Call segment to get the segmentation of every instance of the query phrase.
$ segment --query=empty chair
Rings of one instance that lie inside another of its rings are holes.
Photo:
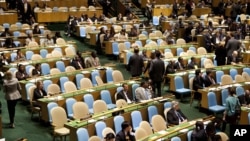
[[[106,101],[100,100],[96,100],[95,102],[94,100],[93,107],[93,111],[96,115],[96,113],[100,113],[108,110],[108,108],[105,102]]]
[[[177,136],[176,137],[172,137],[170,141],[181,141],[181,138]]]
[[[34,52],[32,51],[26,51],[26,58],[27,60],[31,60],[32,55],[33,57]]]
[[[61,76],[59,80],[60,82],[61,92],[65,93],[63,92],[65,92],[64,83],[68,81],[69,81],[68,77],[64,76],[62,78]]]
[[[65,68],[65,72],[72,72],[76,70],[73,66],[68,66]]]
[[[152,105],[154,106],[150,106],[147,108],[148,114],[148,118],[150,123],[152,123],[152,118],[154,115],[158,115],[158,111],[156,106]]]
[[[142,42],[140,40],[136,40],[138,41],[134,41],[136,42],[134,43],[138,45],[138,47],[142,47]]]
[[[86,118],[88,118],[90,114],[89,115],[88,105],[85,103],[81,101],[82,102],[76,102],[74,103],[72,108],[73,112],[73,118],[76,119],[81,119],[79,120]]]
[[[128,105],[127,101],[126,101],[123,99],[118,99],[120,100],[116,100],[116,106],[117,108],[121,108],[127,106]]]
[[[48,86],[52,84],[52,81],[50,80],[44,80],[43,83],[43,87],[47,94],[48,94]]]
[[[246,72],[242,72],[242,77],[243,77],[245,81],[250,81],[250,77],[248,73]]]
[[[249,76],[250,74],[250,68],[243,68],[243,72],[247,72]]]
[[[229,139],[228,135],[226,133],[222,132],[217,132],[216,135],[219,135],[221,137],[222,141],[228,141]]]
[[[31,56],[31,60],[41,60],[42,58],[43,57],[39,54],[34,54]]]
[[[100,86],[104,84],[104,83],[100,76],[95,76],[95,80],[96,80],[98,86]]]
[[[60,46],[63,46],[67,44],[63,38],[57,38],[56,40],[56,44]]]
[[[137,83],[133,83],[135,84],[132,84],[132,92],[133,98],[137,97],[135,96],[135,92],[138,87],[139,87],[141,86]],[[136,98],[136,100],[137,100],[137,99]]]
[[[30,75],[30,69],[34,69],[34,66],[30,65],[26,65],[25,68],[26,73],[29,75]]]
[[[91,72],[91,78],[93,86],[97,86],[97,82],[95,78],[96,76],[100,76],[99,71],[97,70],[95,70]]]
[[[230,75],[232,78],[233,80],[235,77],[238,73],[238,72],[235,68],[231,68],[229,71]]]
[[[88,141],[102,141],[102,139],[100,137],[96,136],[91,136]]]
[[[52,75],[59,74],[62,72],[57,68],[52,68],[50,71],[51,76]]]
[[[31,41],[30,43],[29,41],[28,47],[31,48],[35,47],[39,47],[39,44],[35,41]]]
[[[175,76],[174,80],[175,86],[175,90],[179,95],[180,93],[181,99],[182,100],[184,94],[190,94],[191,92],[191,90],[187,88],[184,88],[184,84],[183,79],[181,76]]]
[[[88,88],[92,88],[93,86],[93,85],[90,79],[88,78],[82,78],[80,81],[80,88],[83,89]]]
[[[112,45],[112,54],[118,57],[119,55],[119,51],[118,42],[113,42]]]
[[[61,92],[61,90],[58,84],[51,84],[48,86],[48,90],[47,88],[48,92],[46,92],[50,95],[54,95],[62,93]]]
[[[47,75],[50,74],[50,67],[48,63],[42,63],[41,66],[41,71],[43,75]]]
[[[101,98],[104,102],[105,100],[105,102],[107,105],[108,109],[111,109],[116,108],[116,104],[112,103],[110,92],[107,90],[103,90],[100,92]]]
[[[214,113],[223,112],[225,109],[225,107],[217,104],[217,101],[216,96],[214,92],[210,92],[207,94],[208,102],[208,109]]]
[[[85,94],[83,97],[84,101],[88,106],[89,111],[92,115],[93,113],[93,107],[94,99],[92,95],[93,94]]]
[[[222,71],[216,71],[216,81],[217,83],[221,83],[221,78],[224,74],[224,72]]]
[[[166,122],[162,116],[160,115],[154,115],[152,118],[152,127],[155,133],[156,132],[163,130],[166,130],[167,129]]]
[[[25,85],[25,89],[27,93],[26,97],[27,95],[27,100],[31,99],[29,97],[29,91],[30,87],[32,87],[36,85],[32,83],[28,83],[26,84]]]
[[[132,113],[131,111],[131,116],[132,126],[135,131],[139,126],[139,125],[142,120],[142,116],[140,111],[133,111]]]
[[[76,53],[74,47],[68,47],[66,48],[65,49],[65,55],[68,56],[74,56]]]
[[[235,82],[238,83],[246,81],[245,80],[243,76],[238,74],[236,75],[235,76]]]
[[[51,112],[50,112],[52,108],[57,107],[59,105],[57,103],[53,102],[49,102],[47,106],[48,114],[49,121],[52,122],[51,116]]]
[[[148,136],[147,132],[142,128],[138,128],[135,132],[135,139],[138,140],[145,138],[147,136]]]
[[[207,52],[205,48],[203,47],[199,47],[197,50],[197,54],[203,55],[207,54]]]
[[[245,91],[243,87],[241,86],[237,86],[236,89],[236,95],[238,96],[245,95]]]
[[[153,131],[151,125],[146,121],[141,121],[139,127],[144,129],[146,131],[147,135],[149,135],[153,134]]]
[[[11,62],[14,62],[17,55],[17,53],[16,52],[12,52],[10,55],[11,59]]]
[[[153,16],[153,25],[158,26],[160,22],[159,21],[159,16]]]
[[[95,123],[95,125],[96,135],[101,138],[104,138],[102,134],[102,132],[106,127],[106,123],[103,121],[99,121]]]
[[[53,50],[51,53],[52,57],[59,57],[57,58],[64,56],[61,54],[63,53],[57,50]]]
[[[88,141],[89,139],[89,134],[87,129],[85,128],[78,128],[76,132],[77,138],[78,141]]]
[[[107,69],[106,72],[106,77],[107,83],[113,83],[113,79],[112,75],[113,69]]]
[[[55,107],[51,109],[51,114],[52,124],[54,127],[54,140],[56,135],[60,136],[64,136],[66,141],[66,134],[67,136],[70,132],[70,130],[64,127],[64,124],[67,123],[67,116],[65,110],[61,107],[57,106],[59,107]]]
[[[225,85],[232,84],[233,83],[233,79],[232,78],[230,75],[224,74],[221,78],[221,85]]]
[[[58,61],[56,62],[56,66],[61,72],[65,72],[65,65],[63,61]]]
[[[186,42],[184,39],[180,38],[176,40],[176,44],[178,45],[182,45],[187,43]]]
[[[228,89],[224,89],[221,91],[222,105],[225,106],[226,106],[226,98],[227,98],[229,94]]]
[[[84,79],[84,75],[82,74],[76,74],[76,77],[75,75],[77,89],[78,89],[82,88],[80,86],[80,82],[83,77]]]
[[[48,50],[44,49],[41,49],[40,52],[40,56],[41,54],[42,58],[46,58],[47,53],[48,55]]]
[[[65,93],[68,93],[73,92],[77,90],[76,86],[72,81],[68,81],[64,83]]]
[[[175,50],[177,51],[177,56],[180,56],[181,53],[184,52],[183,48],[179,47]]]
[[[124,81],[124,78],[122,73],[118,70],[114,70],[112,73],[113,81],[116,82]]]
[[[192,138],[191,140],[192,137],[191,138],[192,134],[193,130],[189,131],[188,130],[187,137],[188,140],[186,141],[192,141]]]
[[[121,125],[124,121],[124,117],[120,115],[116,115],[118,116],[115,116],[113,120],[114,120],[114,125],[116,134],[120,131],[122,130]]]
[[[73,118],[73,105],[77,102],[76,99],[72,98],[67,98],[66,101],[66,107],[67,113],[67,117],[72,118]]]

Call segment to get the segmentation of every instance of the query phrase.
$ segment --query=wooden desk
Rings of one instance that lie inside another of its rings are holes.
[[[17,13],[2,13],[4,14],[0,14],[0,24],[2,25],[4,23],[8,23],[13,24],[17,22],[18,20],[18,18]]]
[[[38,2],[39,6],[43,6],[46,3],[49,7],[53,8],[54,7],[68,7],[79,6],[77,7],[83,6],[88,7],[87,1],[83,0],[84,1],[74,0],[45,0],[47,1],[41,0],[31,0],[33,1],[29,2],[32,8],[33,7],[34,7],[36,2]]]
[[[249,122],[248,118],[248,113],[250,112],[249,108],[245,107],[241,107],[241,112],[239,124],[244,125],[249,125],[250,120]]]
[[[104,116],[108,117],[105,119],[106,126],[111,128],[114,129],[114,116],[112,116],[112,113],[118,112],[122,110],[124,110],[124,113],[120,115],[123,116],[126,121],[128,121],[131,123],[132,123],[131,116],[131,112],[135,110],[137,110],[141,112],[143,122],[144,121],[149,121],[147,107],[152,106],[152,105],[156,106],[158,110],[158,114],[163,116],[164,118],[164,112],[163,114],[164,108],[164,107],[163,103],[159,103],[158,101],[152,101],[152,100],[146,103],[142,103],[132,104],[122,108],[118,108],[111,110],[110,110],[105,113],[97,114],[98,115],[93,115],[91,119],[99,120],[101,119],[99,118]],[[82,127],[83,127],[87,129],[90,137],[91,136],[96,135],[95,128],[95,122],[93,123],[88,123],[88,120],[91,120],[89,119],[83,121],[75,120],[73,121],[65,124],[65,127],[69,129],[70,129],[70,141],[76,141],[77,139],[76,130]]]
[[[135,83],[140,83],[135,81],[129,80],[126,81],[123,81],[119,83],[114,84],[114,83],[101,86],[97,86],[90,89],[87,89],[79,90],[69,93],[60,94],[60,97],[61,95],[63,99],[58,99],[57,96],[56,96],[49,98],[43,98],[38,100],[38,104],[40,105],[41,109],[41,115],[42,115],[41,119],[46,122],[49,122],[48,114],[47,105],[49,102],[55,102],[60,106],[65,108],[66,107],[65,102],[67,98],[74,98],[78,101],[83,101],[83,95],[91,93],[93,95],[94,99],[94,100],[101,99],[100,95],[100,91],[103,90],[109,90],[110,92],[113,103],[115,103],[115,101],[114,99],[117,87],[122,85],[123,82],[128,83],[129,87],[129,92],[131,92],[131,85]]]
[[[76,17],[80,17],[83,13],[89,15],[87,16],[92,17],[95,12],[98,18],[102,13],[102,9],[96,9],[96,11],[74,11],[60,12],[62,11],[54,12],[36,12],[35,15],[36,19],[38,23],[42,23],[59,22],[67,22],[69,15],[76,16]]]

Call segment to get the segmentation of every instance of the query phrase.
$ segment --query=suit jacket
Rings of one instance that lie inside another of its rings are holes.
[[[78,69],[82,69],[81,68],[79,64],[80,63],[83,69],[84,67],[85,69],[84,63],[80,61],[72,60],[71,65],[78,70]]]
[[[240,48],[241,43],[237,40],[232,37],[227,43],[226,47],[227,51],[227,56],[231,56],[233,52],[233,51],[237,50],[236,51]]]
[[[209,78],[207,75],[204,77],[204,81],[205,87],[208,87],[212,85],[213,83]],[[213,79],[215,81],[212,77],[211,79]]]
[[[137,54],[135,54],[131,56],[128,63],[128,69],[130,72],[132,76],[140,76],[142,73],[144,65],[143,60],[141,56]]]
[[[12,79],[8,81],[9,80],[4,80],[3,85],[3,90],[5,93],[5,99],[8,100],[16,100],[21,98],[20,91],[21,91],[21,87],[17,79],[15,78]]]
[[[198,66],[196,63],[191,62],[191,64],[190,62],[187,66],[187,69],[195,69],[195,66],[199,67]]]
[[[193,90],[197,91],[198,89],[202,89],[203,87],[204,82],[203,78],[199,76],[195,76],[193,80]]]
[[[40,76],[41,74],[41,70],[40,73],[37,69],[33,69],[32,72],[32,76],[36,75]]]
[[[180,65],[179,62],[176,62],[174,66],[175,69],[180,70],[181,68],[180,67],[181,63]],[[185,67],[186,66],[182,65],[182,68],[185,69]]]
[[[191,140],[194,141],[207,141],[208,139],[205,129],[200,129],[202,130],[196,131],[194,130],[191,135]]]
[[[167,120],[168,124],[179,125],[179,119],[175,112],[174,108],[171,108],[167,113]],[[183,119],[184,120],[188,118],[180,111],[182,110],[177,110],[177,112],[179,112],[181,116]]]
[[[124,91],[123,90],[118,93],[117,94],[117,100],[121,99],[125,99],[123,100],[127,101],[125,94],[124,96]],[[129,101],[133,101],[133,98],[131,94],[127,93],[127,97],[131,100]]]
[[[250,104],[250,97],[246,97],[245,95],[242,95],[238,96],[239,101],[241,105],[246,104],[246,105]]]
[[[85,66],[87,68],[100,66],[100,62],[98,57],[94,58],[92,57],[88,57],[87,59],[86,57]]]
[[[231,55],[227,57],[227,64],[230,65],[231,65],[232,62],[237,63],[241,62],[240,61],[240,60],[237,56],[235,59],[231,56],[233,55]]]
[[[18,71],[16,73],[16,78],[19,80],[24,80],[28,78],[28,74],[26,72],[22,72]]]
[[[137,101],[146,100],[148,100],[151,95],[152,97],[152,95],[149,89],[147,89],[149,96],[148,98],[147,95],[145,93],[145,88],[141,87],[138,87],[135,91],[135,96]]]
[[[47,95],[46,91],[42,89],[40,90],[38,88],[35,88],[34,93],[33,100],[35,101],[40,98],[43,98],[44,96],[48,96]],[[40,92],[40,91],[42,92],[42,96]]]
[[[126,136],[124,132],[122,131],[121,131],[117,133],[115,141],[128,141],[128,139],[126,139]],[[134,136],[129,133],[129,135],[128,133],[129,141],[135,141],[135,136]]]
[[[152,59],[149,71],[149,75],[151,80],[155,82],[161,82],[163,80],[163,76],[165,72],[165,65],[163,61],[161,59],[157,58],[153,60]]]

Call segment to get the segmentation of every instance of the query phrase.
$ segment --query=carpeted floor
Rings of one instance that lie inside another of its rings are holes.
[[[17,104],[16,109],[15,123],[15,127],[14,129],[10,128],[8,128],[7,123],[8,125],[9,121],[6,102],[4,99],[4,95],[2,91],[0,91],[0,99],[2,103],[2,124],[3,138],[4,138],[8,141],[15,141],[18,139],[22,138],[26,138],[30,141],[48,141],[52,140],[52,129],[49,125],[45,125],[37,120],[38,119],[32,120],[31,119],[31,115],[28,109],[28,104],[21,101]],[[191,108],[189,104],[190,103],[181,103],[180,105],[182,110],[189,120],[200,118],[206,116],[206,114],[204,113],[200,113],[198,109],[194,107],[196,104],[195,102]],[[120,63],[105,56],[99,56],[101,61],[102,66],[103,65],[109,63],[113,63],[116,65],[116,69],[120,70],[123,74],[125,79],[129,79],[130,75],[126,70],[123,64]],[[82,39],[76,39],[73,37],[67,37],[63,36],[65,40],[72,40],[76,41],[78,49],[81,51],[93,50],[94,48],[93,46],[89,46],[86,42],[84,44]],[[62,35],[64,34],[63,30],[65,25],[61,24],[57,25],[55,24],[51,24],[53,25],[47,25],[50,30],[58,31],[62,31]],[[164,93],[167,93],[165,88]]]

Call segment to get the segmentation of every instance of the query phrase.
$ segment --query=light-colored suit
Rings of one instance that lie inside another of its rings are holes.
[[[144,93],[147,93],[145,92],[145,88],[141,87],[139,87],[135,90],[135,94],[136,100],[141,101],[143,100],[147,100],[152,97],[152,94],[148,88],[147,90],[149,95],[148,96]]]
[[[5,99],[8,100],[16,100],[21,98],[20,92],[18,91],[21,91],[21,88],[19,83],[17,79],[15,78],[14,78],[10,80],[4,80],[3,87],[3,89],[5,93]]]
[[[100,62],[98,57],[92,58],[94,57],[87,57],[85,60],[85,67],[87,68],[100,66]]]

